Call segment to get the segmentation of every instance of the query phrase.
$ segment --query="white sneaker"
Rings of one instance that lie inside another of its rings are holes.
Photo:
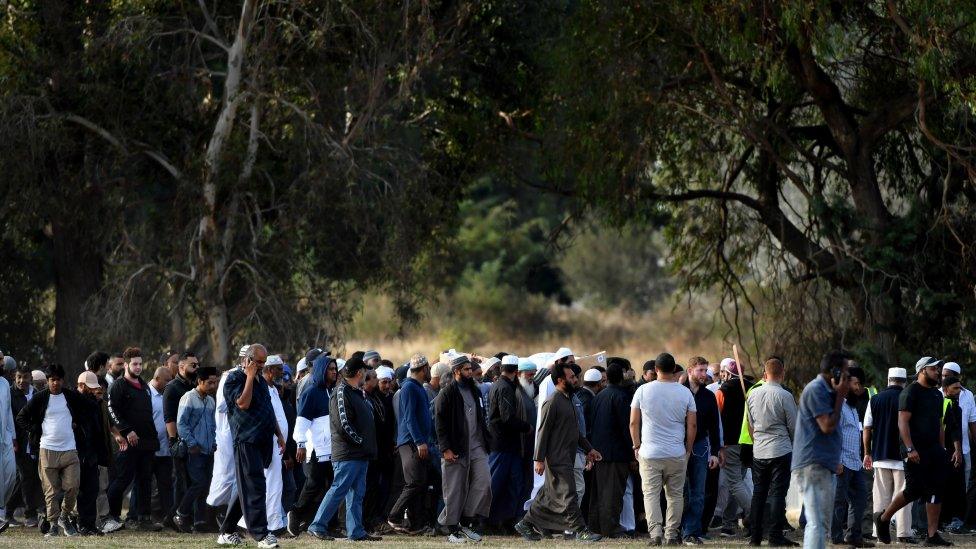
[[[242,544],[242,541],[239,535],[235,532],[236,533],[224,534],[220,534],[217,539],[217,544],[225,546],[237,546]]]
[[[262,540],[258,542],[258,547],[264,549],[268,549],[275,548],[279,547],[278,540],[274,534],[269,532]]]
[[[465,535],[459,530],[447,536],[447,542],[455,544],[463,544],[468,542],[469,538]]]
[[[102,532],[106,534],[114,532],[119,530],[123,528],[123,524],[117,520],[113,518],[109,518],[102,524]]]
[[[474,542],[482,542],[482,536],[473,530],[465,526],[460,526],[460,532],[466,537],[470,540]]]

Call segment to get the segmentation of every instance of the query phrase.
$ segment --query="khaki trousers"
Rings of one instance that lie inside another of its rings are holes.
[[[76,450],[58,451],[41,448],[39,454],[39,463],[38,468],[45,499],[47,519],[54,526],[61,514],[62,504],[65,515],[76,516],[76,502],[80,484],[80,462]],[[57,494],[63,490],[63,503],[58,503]]]
[[[872,493],[873,501],[873,512],[878,513],[883,512],[894,496],[905,488],[905,472],[901,470],[875,467]],[[897,537],[911,537],[912,515],[912,503],[910,503],[895,513],[894,517],[897,527]]]
[[[684,504],[683,491],[686,475],[687,457],[671,458],[649,459],[641,457],[639,461],[639,469],[642,483],[645,511],[647,516],[648,530],[651,538],[662,537],[662,512],[660,502],[660,492],[663,487],[667,504],[667,515],[665,533],[665,540],[680,540],[680,526]]]

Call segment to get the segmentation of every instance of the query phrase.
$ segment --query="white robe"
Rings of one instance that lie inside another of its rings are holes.
[[[555,387],[550,374],[540,383],[536,399],[537,411],[538,409],[536,431],[537,437],[541,426],[542,415],[541,410],[542,404],[544,404],[555,391]],[[524,505],[524,509],[528,510],[531,503],[534,499],[544,483],[544,475],[540,475],[533,472],[533,487],[530,498]]]
[[[206,500],[208,505],[216,507],[225,506],[236,496],[236,477],[233,450],[233,442],[227,414],[227,407],[224,398],[224,387],[227,376],[233,369],[222,374],[215,397],[216,401],[215,413],[216,433],[216,451],[214,455],[214,465],[209,492]]]
[[[15,439],[14,419],[12,414],[10,385],[5,378],[0,377],[0,510],[3,510],[16,481],[16,465],[13,446]]]

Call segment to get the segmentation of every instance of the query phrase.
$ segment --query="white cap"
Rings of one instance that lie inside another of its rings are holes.
[[[250,346],[250,344],[245,344],[240,348],[239,353],[239,357],[245,357],[248,350]]]
[[[346,364],[346,360],[339,358],[335,360],[337,364],[337,370],[341,370],[345,365]]]
[[[905,368],[895,367],[888,369],[888,379],[907,379],[907,372]]]
[[[723,358],[720,363],[720,370],[723,371],[727,371],[730,364],[734,363],[734,359],[730,358],[726,357],[728,358]]]
[[[32,370],[32,381],[36,382],[43,381],[47,381],[47,376],[43,371],[39,370]]]
[[[602,374],[598,369],[592,368],[586,371],[584,375],[584,382],[598,382],[602,380]]]
[[[959,364],[955,362],[947,362],[943,367],[943,371],[948,370],[955,372],[957,374],[961,374],[961,368]]]
[[[920,372],[924,368],[938,365],[940,361],[932,357],[925,356],[920,359],[916,362],[915,369],[916,373]]]
[[[499,363],[505,364],[504,360],[500,360],[495,357],[489,357],[482,363],[482,367],[486,370]]]
[[[296,366],[296,374],[308,368],[308,365],[305,357],[302,357],[298,362]]]
[[[504,356],[501,360],[501,365],[518,365],[519,361],[519,356],[509,354]]]
[[[267,366],[281,366],[284,364],[282,358],[278,355],[271,355],[267,357],[265,364]]]
[[[387,366],[381,366],[375,369],[377,378],[381,380],[386,379],[392,379],[394,375],[393,369]]]
[[[565,347],[561,347],[554,353],[550,360],[550,364],[555,364],[557,361],[570,356],[574,356],[574,354],[569,348]]]

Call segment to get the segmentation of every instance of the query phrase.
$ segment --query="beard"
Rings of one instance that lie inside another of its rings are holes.
[[[477,388],[477,381],[473,378],[466,378],[462,377],[460,381],[463,387],[465,387],[474,392]]]
[[[519,377],[519,383],[522,388],[530,398],[535,398],[536,388],[533,382],[523,377]]]

